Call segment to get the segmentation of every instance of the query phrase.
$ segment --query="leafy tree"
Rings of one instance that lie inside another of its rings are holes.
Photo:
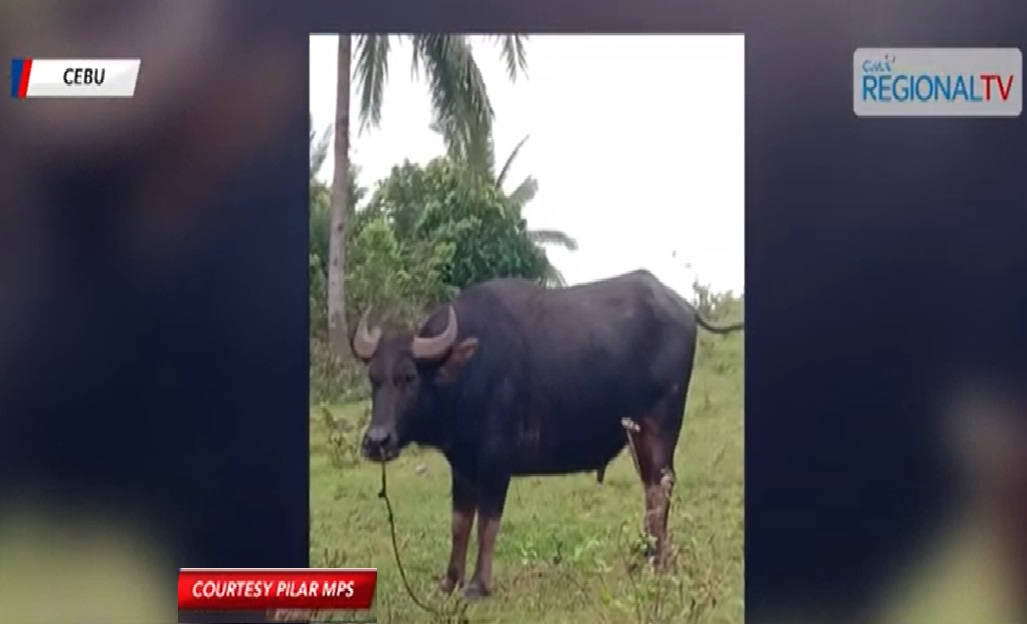
[[[388,221],[381,217],[366,221],[350,242],[350,266],[347,283],[349,297],[348,318],[353,322],[367,307],[374,306],[378,319],[407,327],[421,320],[425,310],[446,297],[449,292],[444,283],[444,272],[453,259],[454,245],[445,243],[413,246],[401,244]]]
[[[516,206],[485,178],[468,176],[464,165],[439,157],[423,167],[409,162],[393,168],[390,176],[379,184],[364,212],[389,224],[398,242],[414,255],[436,257],[435,247],[452,248],[451,257],[441,273],[446,286],[457,290],[494,277],[519,277],[542,281],[545,273],[546,258],[528,237],[526,225]]]
[[[508,193],[504,189],[507,176],[513,163],[530,136],[525,136],[514,148],[497,172],[495,164],[494,141],[489,136],[469,144],[457,146],[448,150],[448,155],[451,160],[465,164],[470,175],[479,177],[491,184],[520,212],[536,195],[539,189],[538,180],[533,176],[527,176]],[[545,246],[558,246],[570,251],[576,251],[578,247],[577,241],[564,231],[553,229],[528,229],[527,234],[529,240],[539,248],[545,260],[544,283],[551,286],[562,286],[566,284],[564,276],[545,254]],[[431,125],[431,129],[443,135],[452,121],[444,117],[438,117]]]
[[[328,318],[332,347],[338,357],[348,353],[345,308],[345,272],[349,179],[349,147],[351,78],[355,75],[359,92],[361,128],[376,127],[380,121],[384,87],[387,80],[389,55],[392,37],[380,34],[339,35],[335,141],[335,173],[332,190],[328,288]],[[472,144],[490,135],[493,113],[482,75],[474,59],[469,39],[464,35],[416,34],[407,36],[413,48],[413,65],[416,71],[423,71],[429,83],[429,92],[436,114],[452,121],[444,135],[448,147]],[[523,35],[496,35],[511,78],[515,79],[527,67]],[[354,50],[356,54],[356,71],[352,72]]]
[[[321,329],[326,327],[325,311],[327,278],[326,274],[330,195],[328,187],[316,177],[322,169],[327,156],[331,127],[324,130],[320,137],[314,128],[312,115],[310,121],[309,146],[309,211],[308,215],[309,235],[309,274],[308,279],[311,335],[319,334]]]

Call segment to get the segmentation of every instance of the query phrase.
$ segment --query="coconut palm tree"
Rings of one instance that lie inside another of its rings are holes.
[[[395,36],[378,34],[346,35],[339,35],[338,52],[338,76],[336,110],[334,175],[331,194],[331,223],[328,280],[328,324],[333,353],[339,358],[348,355],[348,336],[345,312],[345,255],[349,177],[349,152],[351,79],[356,79],[361,130],[378,126],[380,122],[384,89],[387,80],[390,48]],[[443,135],[448,149],[456,151],[462,146],[480,142],[491,134],[493,111],[481,73],[474,59],[469,38],[463,35],[431,34],[404,35],[412,46],[414,71],[426,76],[433,108],[438,117],[451,120]],[[496,35],[491,38],[499,44],[511,81],[526,70],[525,35]]]

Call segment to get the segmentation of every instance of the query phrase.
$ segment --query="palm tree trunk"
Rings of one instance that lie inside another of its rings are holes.
[[[346,359],[349,354],[349,341],[346,317],[345,272],[349,181],[349,127],[351,60],[351,35],[339,34],[338,69],[333,180],[331,194],[331,220],[329,242],[328,288],[328,327],[332,352],[338,358]]]

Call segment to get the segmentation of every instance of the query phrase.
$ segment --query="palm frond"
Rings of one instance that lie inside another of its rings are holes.
[[[501,186],[505,180],[510,168],[524,145],[530,137],[530,135],[526,135],[514,148],[509,155],[503,165],[498,175],[496,176],[497,184]]]
[[[539,185],[537,180],[533,176],[528,176],[510,193],[508,197],[517,207],[521,209],[533,199],[539,190]]]
[[[328,155],[328,151],[332,136],[333,128],[331,124],[324,130],[319,139],[316,131],[313,127],[313,119],[311,114],[310,119],[309,146],[309,172],[310,180],[313,182],[317,175],[321,170]]]
[[[487,137],[481,133],[475,133],[463,142],[446,141],[447,157],[452,160],[468,167],[470,171],[492,177],[494,173],[494,142],[490,133]],[[462,131],[458,121],[451,117],[441,118],[437,116],[429,125],[429,129],[443,137],[459,135]]]
[[[491,178],[494,174],[495,156],[492,133],[475,132],[470,135],[466,146],[465,161],[472,172]]]
[[[355,71],[360,101],[360,132],[372,127],[376,127],[380,124],[384,89],[388,76],[388,62],[390,47],[389,35],[379,34],[356,35],[356,61]]]
[[[454,162],[465,163],[467,160],[467,145],[460,141],[456,141],[450,140],[451,137],[458,136],[462,131],[455,119],[449,116],[442,117],[436,113],[435,117],[429,125],[430,130],[440,135],[444,141],[448,158]]]
[[[519,76],[527,74],[527,62],[525,44],[527,39],[527,35],[519,34],[505,34],[503,35],[494,35],[494,38],[498,39],[501,47],[501,55],[507,66],[508,73],[510,80],[515,82]]]
[[[357,206],[361,203],[368,193],[368,188],[360,185],[359,178],[361,171],[359,166],[351,162],[349,169],[349,189],[350,187],[349,197],[350,209],[355,211]]]
[[[536,245],[553,245],[561,247],[569,251],[576,251],[579,245],[575,239],[563,231],[550,229],[528,230],[527,235],[530,241]]]
[[[548,261],[547,262],[543,274],[543,284],[550,287],[562,287],[566,286],[566,279],[562,273],[555,265]]]
[[[448,152],[466,154],[490,138],[494,113],[481,72],[473,57],[470,44],[465,35],[422,34],[412,36],[412,44],[419,49],[415,57],[422,65],[429,84],[430,95],[436,119],[442,122],[441,127]]]
[[[423,65],[423,47],[418,44],[418,37],[425,36],[413,34],[415,35],[408,35],[407,37],[411,43],[411,47],[412,53],[410,67],[411,65],[411,77],[415,80],[420,78],[422,63]]]

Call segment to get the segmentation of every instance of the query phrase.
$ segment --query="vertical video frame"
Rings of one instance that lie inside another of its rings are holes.
[[[743,622],[744,120],[743,36],[327,35],[310,37],[310,567],[378,569],[373,611],[316,614],[327,621],[478,621]]]

